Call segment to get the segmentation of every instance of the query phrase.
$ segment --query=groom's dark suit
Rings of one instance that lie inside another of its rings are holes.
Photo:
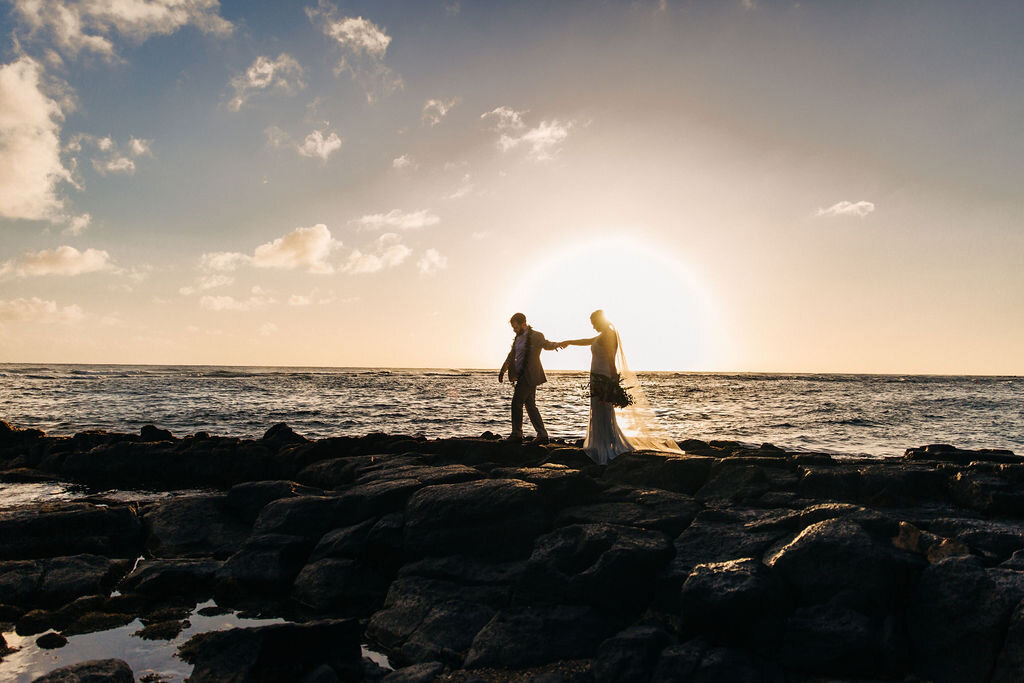
[[[557,343],[547,341],[542,333],[529,326],[524,334],[527,335],[525,346],[521,351],[522,357],[516,362],[516,347],[519,335],[514,338],[511,349],[500,372],[502,376],[507,370],[510,381],[516,383],[512,403],[512,431],[514,436],[521,436],[524,405],[539,438],[547,436],[542,418],[536,405],[536,387],[547,381],[540,359],[541,350],[553,350],[557,348]]]

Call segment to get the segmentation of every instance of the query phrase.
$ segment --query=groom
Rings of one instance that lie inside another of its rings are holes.
[[[559,344],[547,341],[542,333],[533,329],[527,323],[526,316],[522,313],[515,313],[510,319],[510,324],[516,335],[509,353],[499,373],[498,380],[503,383],[506,370],[515,387],[512,402],[512,432],[508,441],[521,441],[523,437],[522,426],[524,405],[537,434],[532,443],[542,444],[548,442],[548,435],[536,404],[536,392],[537,386],[547,381],[540,359],[541,350],[557,350]]]

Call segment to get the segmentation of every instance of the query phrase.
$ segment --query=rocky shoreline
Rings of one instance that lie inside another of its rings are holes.
[[[0,482],[59,481],[108,489],[205,490],[142,504],[93,497],[0,512],[0,622],[20,635],[39,635],[38,647],[60,647],[68,636],[143,621],[142,638],[173,639],[196,604],[214,598],[218,608],[287,619],[285,624],[198,634],[181,647],[181,657],[195,666],[192,681],[821,681],[825,680],[1024,681],[1024,458],[999,450],[966,451],[940,444],[911,449],[899,460],[848,459],[726,442],[683,441],[684,457],[637,452],[595,467],[576,444],[509,445],[492,436],[438,440],[381,434],[310,441],[278,424],[259,440],[244,440],[199,434],[181,438],[151,426],[137,435],[91,432],[57,438],[0,423]],[[133,681],[133,671],[111,651],[111,658],[60,669],[39,680]],[[384,669],[359,654],[364,641],[388,655],[395,671]]]

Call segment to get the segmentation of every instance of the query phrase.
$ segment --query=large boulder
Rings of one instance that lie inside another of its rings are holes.
[[[606,493],[602,501],[565,508],[556,516],[556,524],[603,523],[625,525],[660,531],[674,538],[689,526],[700,511],[700,507],[691,496],[655,489],[636,489],[620,487],[619,491]]]
[[[680,456],[641,452],[620,455],[609,463],[604,472],[604,479],[643,488],[658,488],[692,495],[705,483],[715,462],[714,458],[694,455]]]
[[[766,563],[780,574],[803,604],[823,603],[838,598],[849,606],[870,613],[888,613],[899,608],[925,562],[921,557],[892,547],[891,542],[878,540],[854,521],[842,519],[833,519],[810,525],[788,544],[766,559]]]
[[[279,534],[261,534],[250,536],[236,553],[229,557],[217,573],[217,593],[227,598],[240,596],[251,591],[270,593],[286,591],[305,564],[313,547],[313,543],[305,537]]]
[[[268,503],[283,498],[288,498],[307,495],[323,495],[321,490],[285,480],[276,481],[260,481],[246,482],[233,486],[228,492],[226,505],[241,520],[251,524],[256,520],[260,512]]]
[[[324,558],[309,563],[298,573],[293,585],[292,596],[299,602],[318,612],[329,612],[352,616],[366,616],[379,608],[383,602],[390,582],[389,578],[381,575],[360,561],[347,559]]]
[[[992,683],[1016,683],[1024,679],[1024,600],[1017,605],[1012,614],[1006,636],[992,676]]]
[[[880,676],[883,672],[883,659],[880,654],[881,638],[870,618],[853,610],[836,605],[817,605],[797,609],[789,619],[786,628],[781,661],[788,670],[800,671],[825,675],[854,677],[858,676],[871,677]]]
[[[190,680],[208,683],[238,683],[254,681],[296,682],[326,664],[342,680],[359,680],[362,670],[358,622],[351,620],[326,620],[301,624],[290,623],[252,628],[241,628],[197,634],[180,648],[180,657],[195,666]]]
[[[144,511],[143,522],[146,535],[146,549],[152,556],[162,558],[185,557],[212,557],[224,559],[235,551],[249,534],[249,526],[235,516],[227,503],[227,494],[202,494],[172,498],[155,504]]]
[[[58,668],[40,677],[34,679],[33,683],[133,683],[135,679],[133,672],[128,663],[120,659],[87,660],[86,661]]]
[[[617,630],[616,622],[587,606],[553,606],[511,609],[498,612],[477,634],[466,657],[465,667],[469,669],[485,667],[520,669],[562,660],[592,658],[596,655],[600,644]]]
[[[620,681],[646,681],[650,679],[662,651],[674,642],[674,638],[662,627],[655,625],[637,625],[623,630],[601,644],[598,656],[593,666],[594,678],[599,683],[616,683]]]
[[[546,529],[548,522],[537,485],[514,479],[490,479],[460,483],[429,486],[418,491],[408,500],[404,533],[406,551],[413,556],[466,554],[494,559],[504,559],[527,554],[535,537]]]
[[[720,641],[738,643],[753,641],[770,648],[778,642],[786,608],[785,591],[780,579],[759,561],[751,558],[696,565],[683,585],[680,597],[681,614],[684,623],[691,632],[706,634]]]
[[[515,601],[519,604],[582,604],[617,612],[631,612],[641,610],[652,598],[655,578],[673,554],[667,538],[660,532],[607,524],[582,524],[564,527],[538,538],[525,570],[515,586]]]
[[[130,562],[125,560],[113,560],[99,555],[82,554],[71,556],[50,558],[42,560],[5,562],[0,564],[0,587],[3,603],[27,606],[58,606],[81,596],[109,591],[130,568]]]
[[[141,525],[135,507],[130,505],[99,505],[83,502],[46,504],[28,509],[19,509],[0,512],[0,559],[26,559],[82,553],[101,554],[114,557],[133,557],[137,555],[141,545]]]
[[[197,596],[207,594],[212,591],[216,574],[223,562],[211,559],[156,559],[141,562],[131,574],[124,578],[118,588],[123,592],[134,592],[155,597],[164,597],[172,595],[187,596]]]
[[[1002,647],[1010,615],[1021,599],[1011,592],[1002,589],[976,558],[952,557],[931,565],[925,569],[915,590],[907,612],[908,626],[914,654],[914,669],[916,674],[935,683],[985,681],[990,676]]]

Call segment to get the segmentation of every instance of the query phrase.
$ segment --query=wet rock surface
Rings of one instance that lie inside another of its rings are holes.
[[[605,467],[594,466],[574,444],[508,445],[493,438],[436,440],[381,434],[310,441],[281,424],[256,441],[199,435],[179,437],[152,425],[135,434],[87,432],[71,437],[54,437],[1,424],[0,475],[7,481],[65,481],[107,489],[130,487],[193,491],[148,504],[93,499],[0,512],[0,616],[24,636],[38,636],[38,647],[61,647],[69,636],[142,621],[139,638],[173,639],[198,601],[217,599],[203,614],[239,609],[288,623],[199,634],[182,647],[181,655],[195,666],[192,680],[213,681],[504,681],[770,681],[853,680],[1018,681],[1024,676],[1024,459],[1004,450],[966,451],[942,444],[909,449],[903,459],[861,460],[720,441],[682,441],[686,456],[628,453]],[[132,680],[132,672],[116,660],[100,660],[54,671],[42,680]],[[363,642],[389,655],[394,672],[360,658]]]

